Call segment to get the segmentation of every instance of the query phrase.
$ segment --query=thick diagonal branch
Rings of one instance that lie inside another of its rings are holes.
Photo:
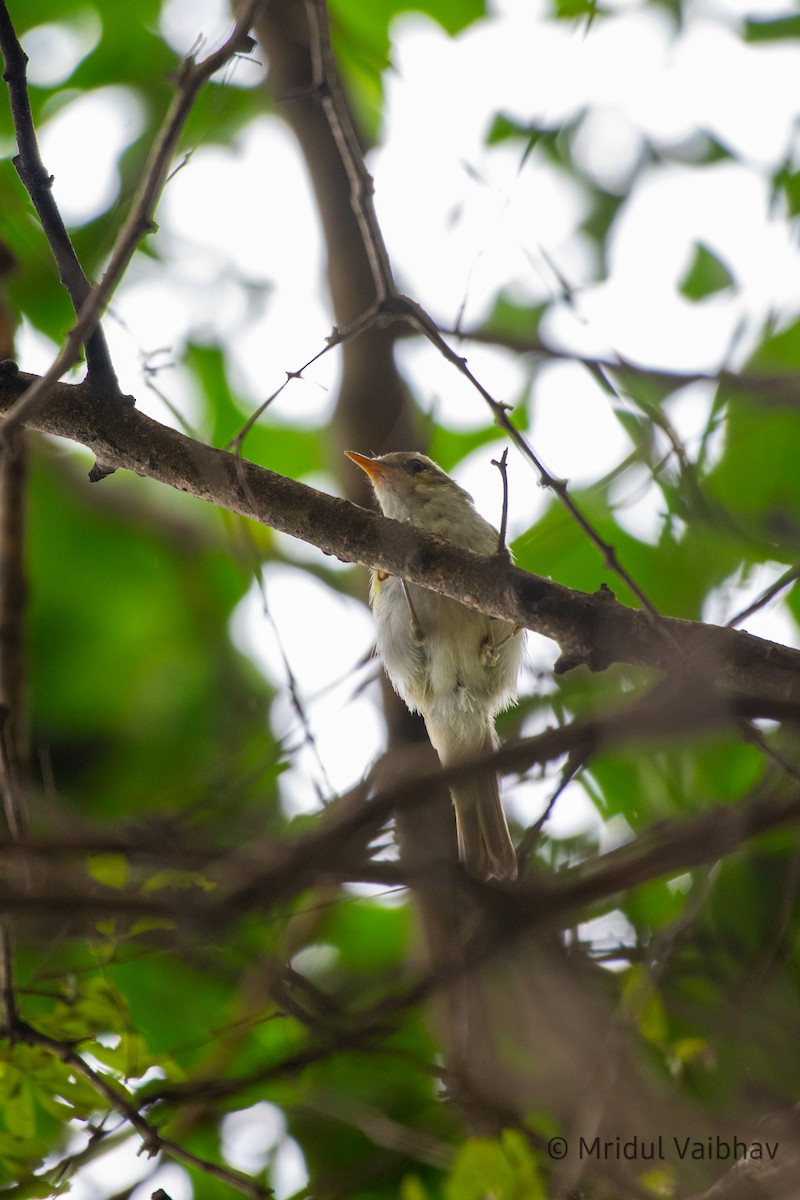
[[[667,671],[677,664],[669,644],[679,647],[681,662],[709,682],[775,703],[800,702],[800,652],[736,630],[671,618],[660,618],[669,640],[644,612],[619,604],[607,590],[590,596],[526,572],[493,556],[483,557],[279,475],[229,453],[206,446],[139,413],[132,404],[109,407],[87,386],[58,384],[51,405],[32,420],[33,427],[84,444],[109,466],[134,472],[280,530],[345,561],[382,569],[556,640],[562,648],[561,670],[584,663],[596,671],[618,662]],[[0,373],[0,415],[34,378],[8,370]]]

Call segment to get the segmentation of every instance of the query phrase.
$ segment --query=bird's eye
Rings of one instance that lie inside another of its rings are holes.
[[[411,459],[405,464],[405,468],[408,473],[413,475],[421,472],[427,469],[427,464],[418,459]]]

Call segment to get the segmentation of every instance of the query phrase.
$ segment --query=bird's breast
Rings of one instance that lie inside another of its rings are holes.
[[[514,636],[499,651],[493,662],[486,646],[502,641],[512,630],[511,624],[468,609],[456,601],[415,585],[409,585],[409,593],[418,625],[423,632],[421,642],[416,639],[410,609],[401,581],[392,576],[381,578],[374,572],[371,595],[377,630],[378,647],[386,670],[395,688],[410,708],[425,714],[433,703],[453,705],[455,710],[478,708],[493,714],[507,706],[515,697],[517,675],[523,649],[522,636]]]

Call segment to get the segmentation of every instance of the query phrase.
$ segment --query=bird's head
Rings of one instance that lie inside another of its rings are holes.
[[[435,524],[427,518],[446,513],[448,509],[460,512],[466,506],[472,507],[471,497],[434,462],[423,454],[416,452],[394,452],[375,458],[370,458],[355,452],[345,451],[346,455],[368,475],[383,513],[387,516],[421,525]]]

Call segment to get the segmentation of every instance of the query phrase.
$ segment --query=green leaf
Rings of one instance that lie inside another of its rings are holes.
[[[743,40],[750,43],[780,40],[792,40],[800,38],[800,16],[796,15],[762,18],[745,18],[743,25]]]
[[[732,288],[734,284],[734,278],[729,270],[718,256],[702,243],[695,243],[692,260],[679,286],[679,292],[689,300],[698,301],[716,293]]]
[[[117,1046],[108,1046],[96,1041],[92,1049],[93,1056],[120,1076],[126,1078],[135,1078],[144,1073],[148,1066],[152,1065],[153,1056],[144,1039],[136,1033],[126,1032],[120,1036]]]
[[[800,429],[800,422],[793,412],[776,410],[768,421],[764,421],[760,410],[748,400],[736,400],[729,405],[724,454],[708,479],[708,486],[719,501],[730,511],[737,513],[741,529],[753,539],[752,558],[790,563],[795,562],[797,540],[800,535],[800,477],[795,450]]]
[[[553,153],[560,130],[551,130],[534,125],[522,124],[502,113],[496,113],[485,138],[486,146],[498,145],[508,140],[522,140],[525,144],[523,153],[520,160],[520,169],[533,151],[541,142],[550,152],[550,157],[558,158],[558,155]]]
[[[521,343],[527,342],[533,349],[538,339],[539,324],[549,305],[544,304],[522,305],[512,299],[505,293],[501,292],[497,295],[492,308],[484,324],[484,330],[489,335],[494,333],[502,337],[518,338]]]
[[[679,1038],[671,1044],[670,1051],[683,1065],[701,1058],[708,1053],[708,1044],[704,1039],[695,1037]]]
[[[761,370],[779,369],[796,370],[800,367],[800,319],[796,319],[782,328],[775,328],[771,322],[768,325],[761,343],[754,352],[747,365],[748,369]]]
[[[588,215],[583,219],[580,228],[590,237],[600,250],[605,262],[605,251],[611,229],[625,201],[625,195],[616,195],[600,189],[595,189],[591,196],[591,208]]]
[[[528,139],[532,136],[537,136],[539,131],[537,127],[521,123],[515,119],[502,112],[498,112],[494,116],[485,137],[485,145],[490,146],[500,144],[509,139]]]
[[[663,999],[654,984],[647,969],[636,965],[626,972],[622,994],[623,1010],[635,1026],[643,1039],[657,1046],[663,1046],[667,1038],[668,1022]]]
[[[91,856],[87,861],[88,870],[93,879],[107,887],[120,889],[126,886],[130,876],[127,859],[123,855],[107,854]]]
[[[0,1107],[0,1118],[10,1138],[26,1141],[34,1137],[36,1124],[32,1092],[30,1087],[20,1076],[18,1072],[6,1070],[6,1075],[12,1077],[3,1079],[3,1098]]]
[[[791,217],[796,217],[800,212],[800,171],[795,171],[785,164],[776,174],[773,179],[773,184],[776,189],[782,190],[785,197],[788,212]]]
[[[644,1172],[640,1177],[640,1181],[643,1188],[652,1195],[653,1200],[671,1200],[675,1193],[676,1188],[675,1171],[667,1165]]]
[[[554,0],[555,8],[555,14],[558,19],[571,20],[581,17],[588,17],[590,22],[598,15],[604,15],[604,10],[598,7],[596,0]]]
[[[408,1175],[402,1180],[400,1192],[400,1200],[430,1200],[430,1197],[419,1177],[414,1175]]]
[[[445,1185],[446,1200],[486,1200],[487,1195],[496,1200],[546,1200],[546,1196],[536,1163],[524,1136],[518,1132],[506,1130],[498,1141],[476,1138],[468,1140],[459,1150],[450,1175]]]
[[[143,894],[148,895],[165,888],[180,890],[196,887],[205,892],[215,891],[217,884],[198,872],[171,868],[166,868],[149,878],[142,888]]]

